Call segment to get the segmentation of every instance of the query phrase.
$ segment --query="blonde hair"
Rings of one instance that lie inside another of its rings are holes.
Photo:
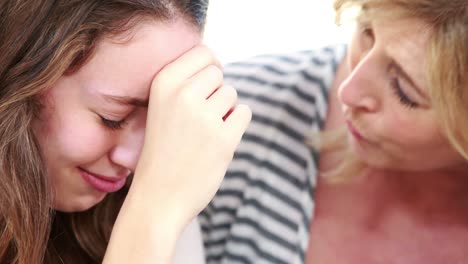
[[[418,19],[426,23],[430,30],[431,34],[425,67],[428,90],[434,110],[440,123],[440,127],[455,150],[468,161],[468,6],[465,0],[334,0],[337,24],[342,21],[344,12],[348,10],[360,10],[359,16],[369,19],[376,17],[387,19],[410,18]],[[350,151],[343,131],[322,132],[319,140],[315,139],[313,145],[323,152],[332,151],[341,151],[345,153],[339,167],[326,173],[332,181],[338,181],[346,179],[354,175],[365,167]],[[320,147],[317,141],[321,142]]]

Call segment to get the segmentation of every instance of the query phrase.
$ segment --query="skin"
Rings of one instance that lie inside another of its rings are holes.
[[[403,19],[394,21],[374,21],[360,24],[351,42],[347,56],[340,66],[333,87],[334,95],[330,97],[329,113],[325,129],[333,129],[344,125],[348,126],[348,140],[352,150],[366,166],[362,174],[343,184],[329,184],[323,178],[319,178],[316,193],[316,202],[307,257],[309,263],[463,263],[468,257],[466,250],[468,243],[468,196],[466,192],[468,167],[466,162],[450,145],[440,130],[427,93],[423,69],[425,54],[430,33],[422,22],[414,19]],[[320,161],[321,169],[333,168],[336,163],[335,154],[323,154]],[[397,78],[401,91],[391,87]],[[405,75],[395,68],[395,64],[401,65]]]
[[[197,46],[163,68],[152,81],[149,101],[144,144],[131,187],[114,226],[110,242],[103,263],[171,263],[175,243],[182,230],[208,203],[217,191],[236,148],[251,119],[251,111],[246,105],[236,105],[237,93],[233,87],[223,85],[223,75],[218,62],[206,47]],[[201,185],[202,189],[193,187]]]
[[[107,194],[85,182],[80,170],[112,178],[125,179],[130,173],[134,173],[131,186],[114,225],[103,263],[171,263],[177,239],[186,225],[208,204],[218,188],[239,142],[251,119],[251,111],[246,105],[237,105],[237,94],[234,88],[223,84],[223,76],[220,64],[207,47],[200,45],[201,39],[200,32],[180,18],[167,23],[144,22],[122,36],[101,40],[93,58],[77,72],[63,77],[44,95],[44,108],[39,119],[35,121],[34,128],[46,161],[49,179],[55,193],[54,208],[66,212],[83,211],[99,203]],[[119,96],[119,100],[104,99],[104,95]]]
[[[202,37],[195,29],[182,21],[170,24],[147,24],[137,28],[130,41],[123,42],[123,39],[106,39],[99,44],[93,58],[77,72],[61,78],[45,95],[45,108],[41,118],[36,125],[38,138],[46,159],[50,180],[55,188],[55,209],[69,212],[86,210],[100,202],[108,194],[91,187],[81,176],[78,168],[111,178],[125,178],[135,171],[143,144],[146,126],[147,107],[123,104],[107,99],[104,95],[135,97],[147,102],[151,84],[154,77],[163,67],[200,43]],[[114,121],[125,120],[121,128],[109,128],[101,118]]]
[[[460,165],[465,165],[465,161],[451,147],[439,127],[426,89],[427,85],[423,69],[425,57],[425,49],[420,48],[428,46],[429,31],[422,22],[412,20],[398,21],[396,26],[385,21],[363,22],[351,43],[347,66],[352,72],[340,86],[338,92],[338,99],[341,103],[344,118],[365,140],[358,140],[350,135],[349,141],[353,149],[359,156],[363,160],[372,167],[416,171],[442,170]]]

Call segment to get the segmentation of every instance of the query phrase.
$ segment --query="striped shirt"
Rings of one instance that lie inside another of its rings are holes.
[[[316,182],[318,155],[305,144],[305,139],[310,133],[321,129],[326,115],[328,94],[337,66],[345,52],[345,46],[333,46],[314,51],[305,51],[284,55],[269,55],[259,56],[243,62],[234,63],[225,67],[225,81],[237,88],[240,102],[250,106],[253,113],[252,121],[241,142],[219,190],[213,200],[199,216],[205,246],[207,263],[271,263],[286,264],[304,263],[309,239],[309,226],[313,216],[314,202],[314,187]]]

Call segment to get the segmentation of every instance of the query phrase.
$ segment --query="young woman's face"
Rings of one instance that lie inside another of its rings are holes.
[[[338,96],[342,104],[349,131],[349,140],[353,149],[363,161],[372,167],[391,169],[421,171],[426,170],[453,169],[466,164],[462,157],[455,152],[443,135],[439,126],[429,97],[424,69],[430,33],[421,21],[406,19],[400,20],[364,22],[358,23],[358,27],[349,48],[348,63],[350,74],[340,87]]]
[[[153,77],[167,64],[201,42],[201,36],[194,28],[181,21],[167,23],[146,23],[135,28],[133,37],[127,42],[111,39],[103,40],[98,46],[94,57],[77,72],[63,77],[49,90],[44,98],[44,109],[35,125],[35,130],[46,160],[49,178],[55,190],[54,208],[61,211],[80,211],[88,209],[102,200],[107,193],[116,191],[123,187],[130,173],[134,171],[138,160],[144,137],[147,109],[146,105]]]

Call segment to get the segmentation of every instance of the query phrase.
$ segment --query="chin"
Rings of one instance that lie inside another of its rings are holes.
[[[81,212],[89,210],[100,202],[105,198],[106,194],[102,194],[98,195],[91,195],[84,197],[77,197],[73,199],[68,198],[67,201],[63,201],[63,198],[59,201],[54,201],[54,208],[55,210],[67,213],[77,212]]]

